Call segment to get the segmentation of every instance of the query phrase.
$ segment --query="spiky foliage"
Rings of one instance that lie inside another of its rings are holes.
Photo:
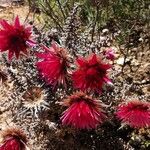
[[[7,81],[8,77],[6,71],[3,70],[5,69],[1,69],[2,67],[0,65],[0,83],[2,83],[2,84]]]
[[[75,50],[76,51],[78,50],[77,46],[79,41],[79,38],[77,32],[78,34],[78,28],[79,30],[80,23],[78,19],[77,14],[79,11],[79,6],[77,3],[73,8],[68,17],[66,23],[64,27],[63,37],[62,39],[64,43],[63,43],[68,49],[72,51],[73,54],[75,54]]]
[[[2,113],[6,111],[10,111],[10,108],[12,112],[17,109],[17,108],[20,103],[20,101],[18,101],[18,97],[19,97],[18,93],[16,93],[16,91],[14,89],[14,82],[9,79],[5,84],[1,84],[0,87],[0,112]],[[14,98],[15,97],[16,97],[16,102],[14,102]],[[12,93],[15,93],[13,94],[14,96],[14,97],[13,96],[12,98]]]
[[[5,56],[3,56],[4,62],[6,63],[6,67],[11,80],[13,81],[13,86],[14,90],[9,93],[8,99],[10,102],[7,108],[6,101],[2,104],[2,105],[6,107],[6,109],[11,108],[13,117],[13,120],[16,121],[21,120],[18,118],[27,118],[25,117],[32,119],[37,118],[42,116],[43,115],[41,114],[50,109],[50,104],[54,98],[53,95],[51,87],[47,86],[43,81],[39,79],[38,72],[35,67],[36,56],[29,56],[29,58],[20,60],[14,61],[10,63],[7,63],[7,60]]]

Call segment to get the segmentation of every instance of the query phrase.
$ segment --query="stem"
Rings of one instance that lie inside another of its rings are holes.
[[[57,0],[58,4],[59,7],[64,18],[65,20],[66,18],[66,17],[61,5],[60,1],[58,0]]]
[[[53,9],[51,7],[48,1],[46,1],[46,6],[48,6],[49,9],[49,11],[45,9],[45,7],[42,5],[43,8],[43,11],[46,14],[51,17],[50,18],[54,21],[55,24],[58,27],[59,30],[63,31],[63,29],[59,22],[61,21],[58,19],[58,16],[55,15]],[[57,18],[57,19],[56,19]]]
[[[92,33],[91,40],[93,43],[94,37],[95,29],[98,18],[99,9],[99,5],[97,5],[96,10],[96,17],[94,23]]]

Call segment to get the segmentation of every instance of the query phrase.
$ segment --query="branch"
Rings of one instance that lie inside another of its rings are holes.
[[[66,18],[66,17],[61,5],[60,1],[58,0],[57,0],[58,4],[59,7],[64,18],[65,20]]]

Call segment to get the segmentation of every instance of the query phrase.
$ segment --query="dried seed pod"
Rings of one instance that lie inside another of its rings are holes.
[[[42,116],[43,113],[50,109],[50,103],[53,102],[54,98],[52,95],[51,90],[49,88],[45,89],[45,87],[37,84],[33,85],[29,86],[26,91],[22,93],[22,97],[21,95],[20,99],[22,102],[22,104],[17,113],[16,119],[23,118],[27,118],[29,117],[31,119],[37,118],[41,116]]]

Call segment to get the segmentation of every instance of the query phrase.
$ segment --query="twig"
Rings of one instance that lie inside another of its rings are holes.
[[[24,24],[26,22],[31,12],[30,8],[29,6],[29,11],[24,21]]]
[[[96,15],[94,23],[92,33],[91,40],[93,43],[94,37],[95,29],[98,17],[99,9],[99,5],[97,5],[96,10]]]
[[[60,1],[58,0],[57,0],[58,4],[59,7],[64,18],[65,20],[66,18],[66,17],[61,5]]]
[[[50,11],[45,10],[46,14],[48,14],[54,22],[56,26],[59,26],[59,28],[62,32],[63,30],[63,29],[59,22],[61,21],[58,19],[58,16],[56,16],[53,10],[48,2],[47,1],[47,6],[48,6]],[[44,9],[45,9],[45,8],[44,7]],[[57,19],[56,20],[56,18],[57,18]]]

